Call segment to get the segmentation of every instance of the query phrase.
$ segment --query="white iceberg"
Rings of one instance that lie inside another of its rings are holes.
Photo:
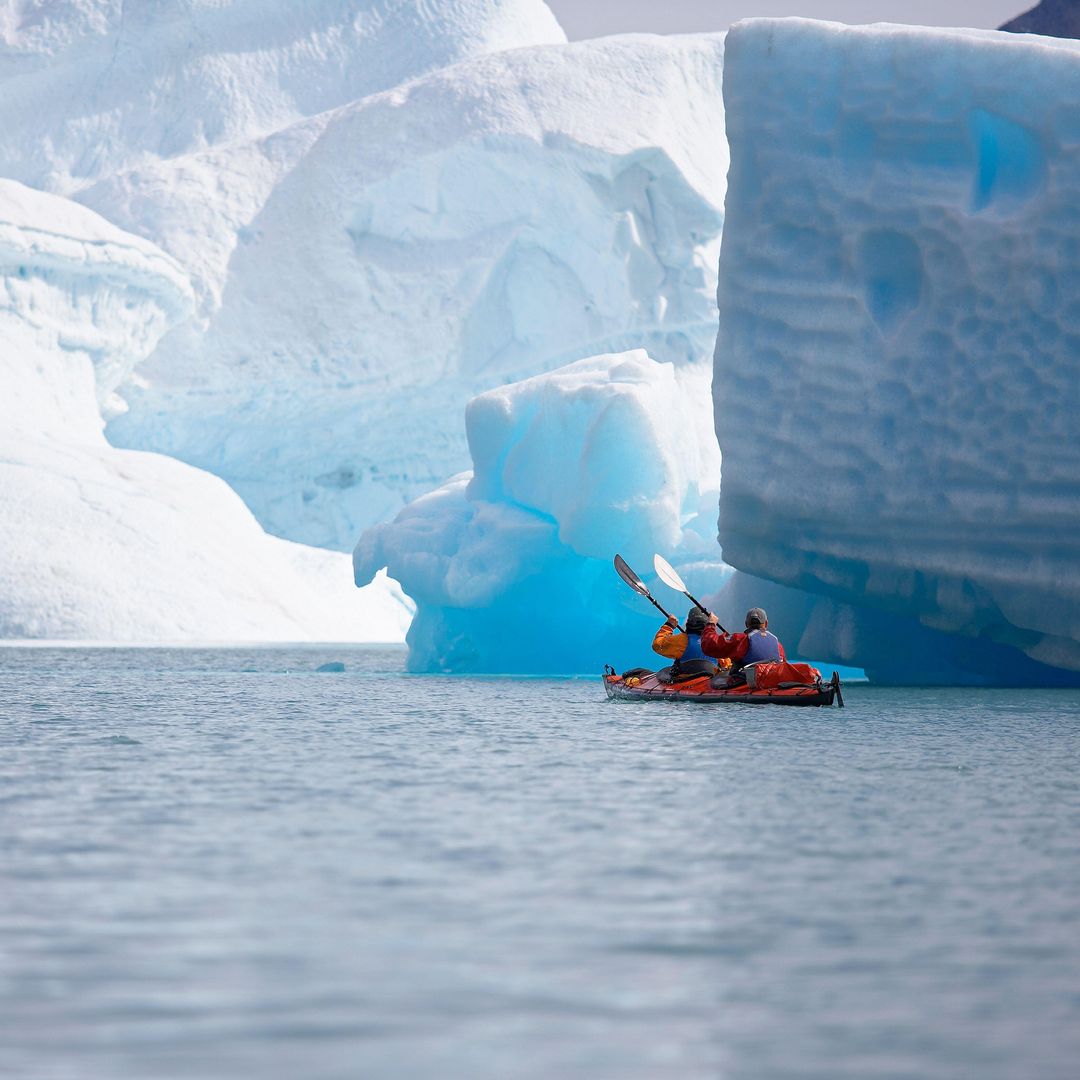
[[[714,537],[715,489],[702,489],[698,478],[717,476],[720,457],[708,426],[710,406],[708,381],[637,351],[590,358],[479,396],[468,405],[466,427],[474,468],[406,507],[393,522],[376,526],[363,534],[354,552],[356,583],[363,586],[386,566],[417,604],[417,614],[408,636],[413,671],[546,672],[599,672],[606,661],[624,666],[649,662],[651,638],[662,617],[620,582],[611,565],[615,548],[651,580],[653,551],[666,551],[694,589],[717,588],[727,572],[719,563]],[[682,617],[688,604],[684,597],[656,594]]]
[[[401,640],[412,610],[396,585],[383,579],[359,595],[349,588],[348,558],[267,536],[235,493],[222,480],[160,455],[114,449],[104,440],[101,407],[111,401],[116,386],[170,325],[191,311],[194,295],[180,266],[149,242],[120,231],[80,205],[0,180],[0,519],[0,637],[129,641],[202,640]]]
[[[848,27],[797,20],[755,20],[734,26],[727,39],[725,90],[732,159],[720,271],[716,422],[725,458],[719,529],[725,558],[741,570],[937,630],[1014,648],[1039,663],[1080,671],[1080,310],[1074,286],[1080,266],[1080,47],[1077,43],[987,32],[935,31],[909,27]]]
[[[134,166],[77,193],[109,219],[155,240],[194,275],[200,314],[167,336],[123,395],[132,408],[109,428],[116,444],[166,452],[227,478],[271,532],[308,543],[348,549],[362,527],[390,517],[406,502],[469,464],[459,419],[467,400],[486,389],[595,354],[643,345],[657,358],[684,364],[708,363],[715,339],[715,285],[727,161],[721,98],[722,36],[686,38],[638,37],[520,49],[476,57],[252,139]]]

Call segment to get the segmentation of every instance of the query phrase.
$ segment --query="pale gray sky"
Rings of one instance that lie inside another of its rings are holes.
[[[671,33],[722,30],[739,19],[755,16],[801,16],[850,23],[890,22],[937,26],[961,26],[993,28],[1035,5],[1036,0],[547,0],[570,38],[579,39],[633,31]]]

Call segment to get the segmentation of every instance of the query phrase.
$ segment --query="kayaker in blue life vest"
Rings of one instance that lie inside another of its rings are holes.
[[[680,663],[698,660],[715,663],[701,648],[701,634],[707,627],[706,615],[698,608],[694,607],[688,613],[685,621],[686,633],[677,632],[678,622],[673,615],[659,629],[654,637],[652,647],[654,652]]]
[[[715,615],[708,616],[708,623],[700,635],[700,647],[705,654],[714,658],[728,658],[732,661],[733,669],[737,671],[749,664],[770,661],[786,661],[785,649],[778,638],[768,630],[768,620],[765,610],[752,607],[745,615],[745,633],[719,634],[716,628],[719,621]]]

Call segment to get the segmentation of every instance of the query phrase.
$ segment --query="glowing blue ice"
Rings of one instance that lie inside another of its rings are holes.
[[[908,646],[922,627],[962,635],[918,651],[1004,681],[1053,681],[1060,676],[1031,662],[1080,671],[1080,160],[1080,48],[1077,43],[1001,34],[894,27],[844,27],[798,20],[754,20],[733,28],[727,39],[725,93],[732,162],[721,264],[716,423],[725,460],[719,531],[726,559],[744,571],[828,595],[834,650],[871,667],[888,641],[894,673],[917,666]]]
[[[691,588],[703,593],[719,585],[728,571],[720,565],[714,536],[716,490],[700,487],[699,479],[714,480],[720,459],[707,424],[709,404],[707,371],[678,370],[639,351],[592,358],[479,396],[470,403],[465,422],[475,468],[405,508],[393,522],[366,531],[353,553],[357,585],[364,585],[385,565],[417,603],[417,615],[408,636],[412,671],[599,672],[606,661],[626,668],[655,660],[648,647],[660,618],[646,602],[625,588],[612,569],[612,552],[618,548],[639,573],[651,572],[653,551],[668,551]],[[682,617],[688,602],[660,586],[657,591]]]

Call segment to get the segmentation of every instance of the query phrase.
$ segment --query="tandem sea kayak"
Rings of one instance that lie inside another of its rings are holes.
[[[701,704],[739,704],[817,707],[837,705],[843,708],[843,698],[838,673],[834,672],[831,681],[823,682],[815,670],[807,665],[794,665],[807,670],[800,673],[806,681],[783,680],[774,685],[750,685],[728,686],[726,675],[702,675],[674,681],[665,681],[664,673],[627,673],[621,676],[609,667],[602,678],[608,699],[623,701],[682,701]]]

